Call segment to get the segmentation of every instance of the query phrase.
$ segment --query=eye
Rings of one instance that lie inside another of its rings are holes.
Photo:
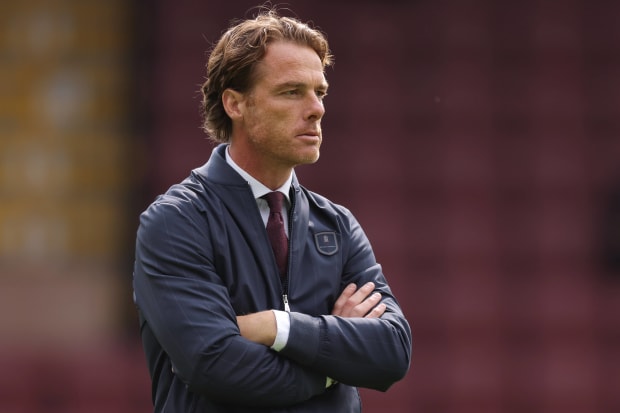
[[[318,90],[315,92],[317,97],[322,100],[327,96],[327,92],[324,90]]]
[[[292,89],[284,91],[284,94],[290,96],[296,96],[300,94],[299,89]]]

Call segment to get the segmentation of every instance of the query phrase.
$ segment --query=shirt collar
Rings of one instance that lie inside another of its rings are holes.
[[[255,198],[258,199],[270,192],[271,190],[236,164],[233,160],[229,153],[229,146],[227,146],[225,152],[227,165],[228,164],[248,182]],[[283,193],[287,201],[290,205],[289,191],[292,181],[293,174],[291,173],[285,183],[280,187],[275,190]]]

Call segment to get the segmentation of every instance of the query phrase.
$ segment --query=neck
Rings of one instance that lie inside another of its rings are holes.
[[[239,149],[239,146],[234,146],[232,143],[229,147],[229,154],[233,161],[241,168],[271,190],[275,190],[281,187],[288,179],[293,171],[293,167],[286,165],[281,165],[272,160],[266,160],[253,154],[249,154]]]

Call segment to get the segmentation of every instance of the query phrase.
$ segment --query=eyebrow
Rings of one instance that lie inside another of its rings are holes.
[[[308,84],[301,82],[289,81],[291,82],[285,82],[277,85],[275,89],[281,90],[279,89],[296,88],[308,88]],[[319,84],[319,89],[326,90],[327,90],[329,86],[330,85],[326,82]]]

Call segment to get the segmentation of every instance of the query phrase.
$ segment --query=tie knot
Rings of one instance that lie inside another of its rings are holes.
[[[264,199],[266,200],[271,211],[276,212],[281,212],[282,208],[282,203],[284,198],[284,194],[278,191],[273,191],[263,196]]]

